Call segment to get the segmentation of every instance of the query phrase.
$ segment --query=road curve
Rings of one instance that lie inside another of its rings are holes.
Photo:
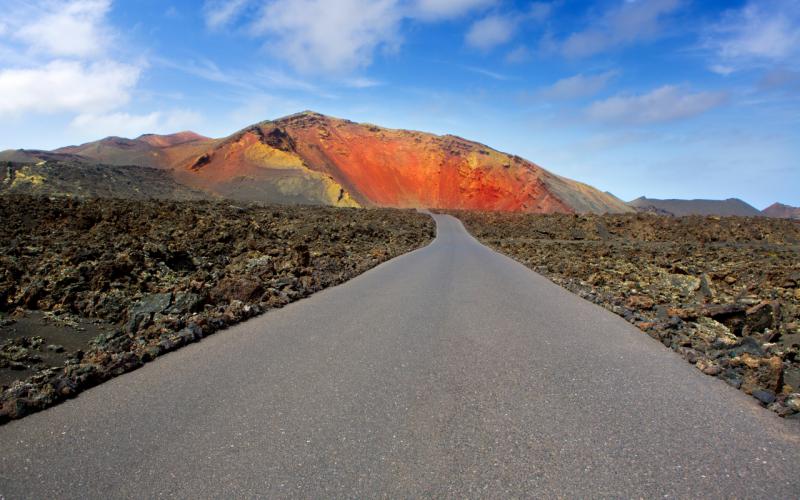
[[[388,262],[348,282],[247,322],[161,358],[139,370],[110,381],[52,409],[0,427],[0,497],[302,497],[565,497],[797,497],[800,493],[800,427],[759,407],[751,398],[694,369],[682,359],[614,315],[565,291],[519,264],[477,243],[454,218],[437,214],[438,236],[431,245]]]

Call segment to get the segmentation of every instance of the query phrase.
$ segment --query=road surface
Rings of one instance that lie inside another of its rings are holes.
[[[675,354],[614,315],[563,290],[519,264],[477,243],[452,217],[437,215],[438,236],[430,246],[394,259],[346,283],[217,334],[106,383],[52,409],[0,427],[0,497],[304,497],[557,497],[744,497],[787,498],[800,496],[800,426],[759,407],[753,399],[698,371]]]

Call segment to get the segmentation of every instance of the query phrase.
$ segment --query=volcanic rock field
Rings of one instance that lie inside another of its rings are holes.
[[[540,215],[503,213],[453,212],[479,240],[588,300],[619,315],[696,366],[703,373],[714,376],[758,399],[762,405],[787,418],[800,418],[800,222],[762,218],[689,216],[677,218],[647,214],[623,215]]]
[[[22,195],[0,196],[0,414],[0,423],[38,411],[112,377],[134,369],[156,357],[236,323],[347,280],[388,259],[427,244],[436,233],[432,218],[410,210],[251,205],[204,201],[136,201],[130,200],[51,198]]]

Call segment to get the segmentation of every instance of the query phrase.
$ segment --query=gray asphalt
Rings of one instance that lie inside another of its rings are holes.
[[[614,315],[575,296],[471,238],[456,219],[437,215],[438,235],[432,245],[390,261],[345,284],[247,322],[161,358],[139,370],[113,380],[55,408],[0,427],[0,497],[182,497],[732,497],[793,498],[800,496],[800,426],[759,407],[755,400],[698,371],[676,355]]]

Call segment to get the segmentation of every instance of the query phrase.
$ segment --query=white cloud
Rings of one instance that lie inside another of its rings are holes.
[[[111,0],[0,0],[3,9],[0,18],[0,116],[14,128],[18,122],[36,123],[42,119],[40,115],[47,115],[49,121],[69,123],[68,130],[85,135],[131,135],[146,132],[173,131],[177,128],[186,128],[200,119],[197,114],[186,111],[155,112],[147,114],[133,114],[123,111],[132,100],[144,66],[142,62],[122,62],[118,53],[119,34],[109,25],[108,16],[111,9]]]
[[[707,92],[687,93],[675,86],[667,85],[656,89],[646,94],[636,95],[622,95],[595,102],[587,108],[586,113],[589,118],[598,121],[628,124],[645,124],[671,121],[686,118],[700,114],[720,105],[727,99],[725,93]]]
[[[396,0],[341,0],[333,3],[328,0],[269,1],[261,11],[257,20],[251,28],[254,33],[268,36],[268,46],[272,48],[275,55],[285,60],[297,69],[306,72],[336,72],[349,71],[369,64],[376,49],[396,47],[399,42],[398,33],[399,23],[401,19]]]
[[[593,75],[586,75],[580,74],[559,80],[552,85],[539,91],[541,96],[548,99],[572,99],[594,95],[601,91],[616,74],[613,70],[599,74]]]
[[[723,76],[727,76],[731,74],[735,71],[735,68],[727,65],[721,64],[715,64],[709,67],[710,70],[715,73]]]
[[[211,28],[220,28],[236,24],[254,36],[264,37],[267,47],[277,57],[283,59],[296,70],[308,73],[346,73],[368,65],[378,50],[393,51],[401,44],[400,28],[403,20],[415,20],[423,22],[433,22],[456,18],[475,10],[485,8],[499,2],[492,0],[206,0],[203,9],[207,26]]]
[[[77,116],[70,122],[70,127],[90,137],[110,136],[135,137],[147,133],[155,133],[162,134],[196,128],[202,120],[201,116],[195,112],[187,110],[177,110],[168,112],[154,112],[142,115],[131,114],[124,112],[116,112],[104,114],[85,113]]]
[[[74,112],[103,112],[120,107],[130,100],[131,91],[139,79],[140,69],[134,66],[108,61],[88,64],[74,61],[54,61],[41,67],[22,69],[0,69],[0,116],[17,114],[27,112],[54,113],[67,111]]]
[[[517,25],[517,21],[512,17],[500,15],[491,15],[475,22],[470,28],[465,38],[466,43],[470,46],[485,51],[487,51],[504,44],[511,40],[515,33]]]
[[[796,0],[760,0],[756,2],[750,2],[740,9],[726,12],[719,23],[712,26],[706,45],[714,51],[722,63],[715,65],[729,68],[733,71],[744,67],[761,65],[765,63],[777,63],[800,62],[800,3]]]
[[[412,16],[426,20],[451,18],[461,16],[473,10],[490,6],[498,2],[495,0],[416,0],[412,8]]]
[[[20,2],[13,0],[4,13],[9,25],[13,25],[15,29],[6,29],[6,35],[17,42],[25,45],[27,49],[37,54],[62,57],[80,57],[95,56],[104,52],[112,35],[103,22],[110,8],[110,0],[35,1],[31,2]]]
[[[103,113],[120,108],[130,101],[132,92],[139,80],[141,72],[139,65],[114,61],[109,55],[113,48],[114,34],[106,19],[111,6],[111,0],[5,0],[3,21],[9,28],[0,33],[0,54],[10,51],[21,56],[5,60],[5,67],[0,68],[0,116],[17,116],[22,113]]]
[[[599,16],[598,20],[585,30],[573,33],[560,44],[559,51],[569,57],[584,57],[593,55],[615,47],[621,46],[644,40],[655,38],[660,34],[662,18],[678,9],[683,4],[683,0],[652,0],[646,1],[626,0],[616,7],[607,11]]]

